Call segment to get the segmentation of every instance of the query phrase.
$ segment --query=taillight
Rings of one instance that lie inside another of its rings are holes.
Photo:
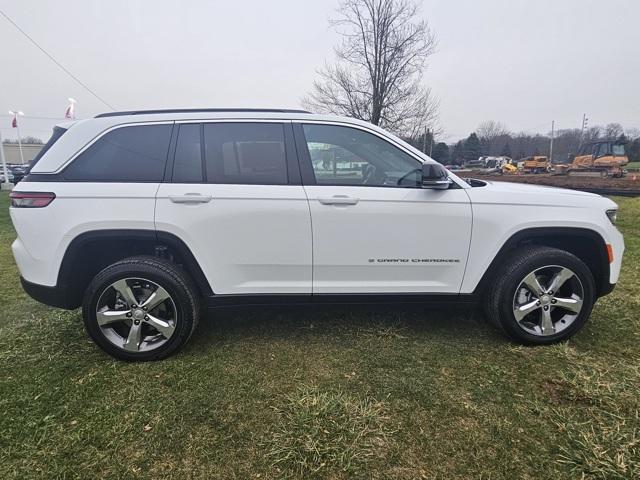
[[[56,195],[51,192],[24,192],[12,191],[10,194],[11,206],[17,208],[38,208],[45,207],[51,203],[55,199]]]

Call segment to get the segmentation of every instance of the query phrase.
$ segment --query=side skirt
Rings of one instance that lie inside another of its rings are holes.
[[[232,307],[307,305],[429,305],[433,304],[444,305],[457,305],[461,304],[472,305],[479,303],[480,299],[476,294],[430,294],[418,293],[386,294],[373,293],[369,294],[248,294],[214,295],[205,298],[205,307],[210,309]]]

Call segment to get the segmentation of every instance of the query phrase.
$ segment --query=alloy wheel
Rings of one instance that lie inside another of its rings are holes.
[[[129,352],[140,352],[154,350],[165,344],[172,337],[176,330],[177,312],[174,300],[166,289],[154,282],[143,278],[125,278],[117,281],[108,286],[101,294],[96,307],[96,316],[97,322],[105,338],[116,347]]]
[[[584,288],[578,276],[568,268],[556,265],[550,265],[536,269],[525,276],[516,289],[513,300],[513,313],[519,326],[527,332],[537,336],[547,336],[556,334],[568,328],[576,319],[581,312],[584,300]]]

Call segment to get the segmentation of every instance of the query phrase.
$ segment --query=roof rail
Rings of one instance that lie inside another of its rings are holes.
[[[172,113],[195,113],[218,112],[249,113],[303,113],[307,114],[312,113],[305,110],[291,109],[282,109],[240,108],[193,108],[191,109],[168,109],[146,110],[118,111],[98,114],[93,118],[98,118],[118,116],[133,115],[157,114]]]

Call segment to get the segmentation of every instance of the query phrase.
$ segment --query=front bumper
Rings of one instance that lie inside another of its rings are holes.
[[[616,283],[603,282],[599,289],[597,296],[600,297],[605,296],[611,293],[614,289],[616,285]]]

